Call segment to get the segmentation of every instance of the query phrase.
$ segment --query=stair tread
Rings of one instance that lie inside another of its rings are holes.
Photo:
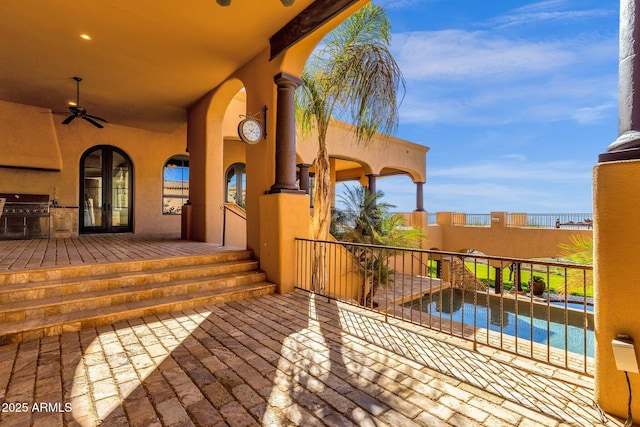
[[[260,265],[255,259],[243,259],[241,260],[226,261],[213,263],[184,266],[122,272],[80,277],[23,283],[18,283],[7,285],[0,285],[0,294],[21,291],[54,288],[59,286],[70,285],[92,281],[96,281],[114,279],[133,279],[142,276],[147,276],[155,274],[178,273],[194,270],[200,270],[204,268],[218,267],[245,266]]]
[[[201,299],[239,292],[271,288],[275,288],[275,284],[265,281],[261,281],[256,283],[204,291],[190,294],[168,296],[94,309],[71,312],[71,313],[49,316],[43,318],[0,324],[0,336],[15,333],[53,326],[63,324],[67,324],[100,317],[114,315],[123,312],[148,308],[158,307],[169,304],[190,301],[197,299]]]
[[[69,280],[73,281],[78,280],[105,275],[117,275],[136,273],[140,273],[166,269],[170,270],[180,268],[190,268],[220,264],[227,262],[238,262],[245,261],[256,262],[252,251],[248,250],[235,250],[219,253],[171,257],[169,258],[146,259],[113,262],[109,263],[85,264],[61,266],[55,267],[45,267],[33,269],[4,271],[0,272],[0,276],[21,275],[27,275],[31,277],[38,277],[38,279],[30,280],[28,282],[0,285],[0,292],[9,286],[30,284],[32,285],[44,283],[56,283]],[[102,268],[114,270],[113,269],[123,268],[123,270],[112,273],[107,273],[100,275],[88,275],[73,277],[62,279],[47,279],[42,277],[48,272],[58,271],[63,272],[67,272],[75,269],[79,271],[89,271]],[[157,268],[142,268],[139,270],[133,270],[127,269],[132,265],[137,264],[145,266],[156,263],[180,263],[185,261],[189,264],[169,266]],[[208,262],[198,263],[204,259],[211,259]],[[236,259],[228,259],[230,257],[240,257]],[[219,259],[226,259],[225,261],[219,261]]]
[[[187,285],[210,281],[218,281],[236,278],[244,278],[256,275],[264,275],[263,271],[257,269],[240,272],[228,273],[217,275],[196,277],[184,279],[125,286],[121,287],[62,295],[39,298],[8,303],[4,304],[0,304],[0,313],[6,313],[29,309],[38,309],[60,304],[66,304],[86,300],[90,300],[99,297],[113,297],[145,291],[175,288]]]

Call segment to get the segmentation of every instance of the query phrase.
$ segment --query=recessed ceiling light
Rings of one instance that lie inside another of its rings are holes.
[[[93,38],[88,34],[84,33],[80,33],[79,36],[81,38],[84,40],[90,41]]]

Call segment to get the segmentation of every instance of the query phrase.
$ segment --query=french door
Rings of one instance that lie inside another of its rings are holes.
[[[133,173],[131,161],[123,151],[113,146],[102,145],[90,149],[82,155],[80,169],[81,182],[80,207],[80,233],[99,233],[128,232],[132,231],[133,205],[132,191],[133,185]]]

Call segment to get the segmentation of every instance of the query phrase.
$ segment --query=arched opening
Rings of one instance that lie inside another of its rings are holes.
[[[180,154],[173,156],[166,161],[163,168],[163,192],[162,211],[163,215],[180,215],[182,212],[182,206],[186,203],[189,196],[189,156]]]
[[[244,163],[234,163],[229,167],[225,173],[225,181],[226,185],[225,190],[225,203],[234,203],[243,208],[246,208],[246,167]]]
[[[128,156],[121,150],[115,147],[106,145],[101,145],[89,149],[82,155],[80,163],[80,233],[119,232],[131,232],[133,228],[133,166]]]

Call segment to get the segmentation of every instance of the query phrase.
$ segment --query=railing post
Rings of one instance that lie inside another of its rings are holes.
[[[442,279],[442,261],[438,259],[439,260],[435,260],[436,266],[436,278]]]
[[[518,292],[522,291],[521,276],[521,264],[519,263],[514,263],[514,286],[517,292]]]
[[[501,294],[502,292],[503,279],[502,274],[502,267],[494,267],[495,271],[495,293],[497,294]]]

